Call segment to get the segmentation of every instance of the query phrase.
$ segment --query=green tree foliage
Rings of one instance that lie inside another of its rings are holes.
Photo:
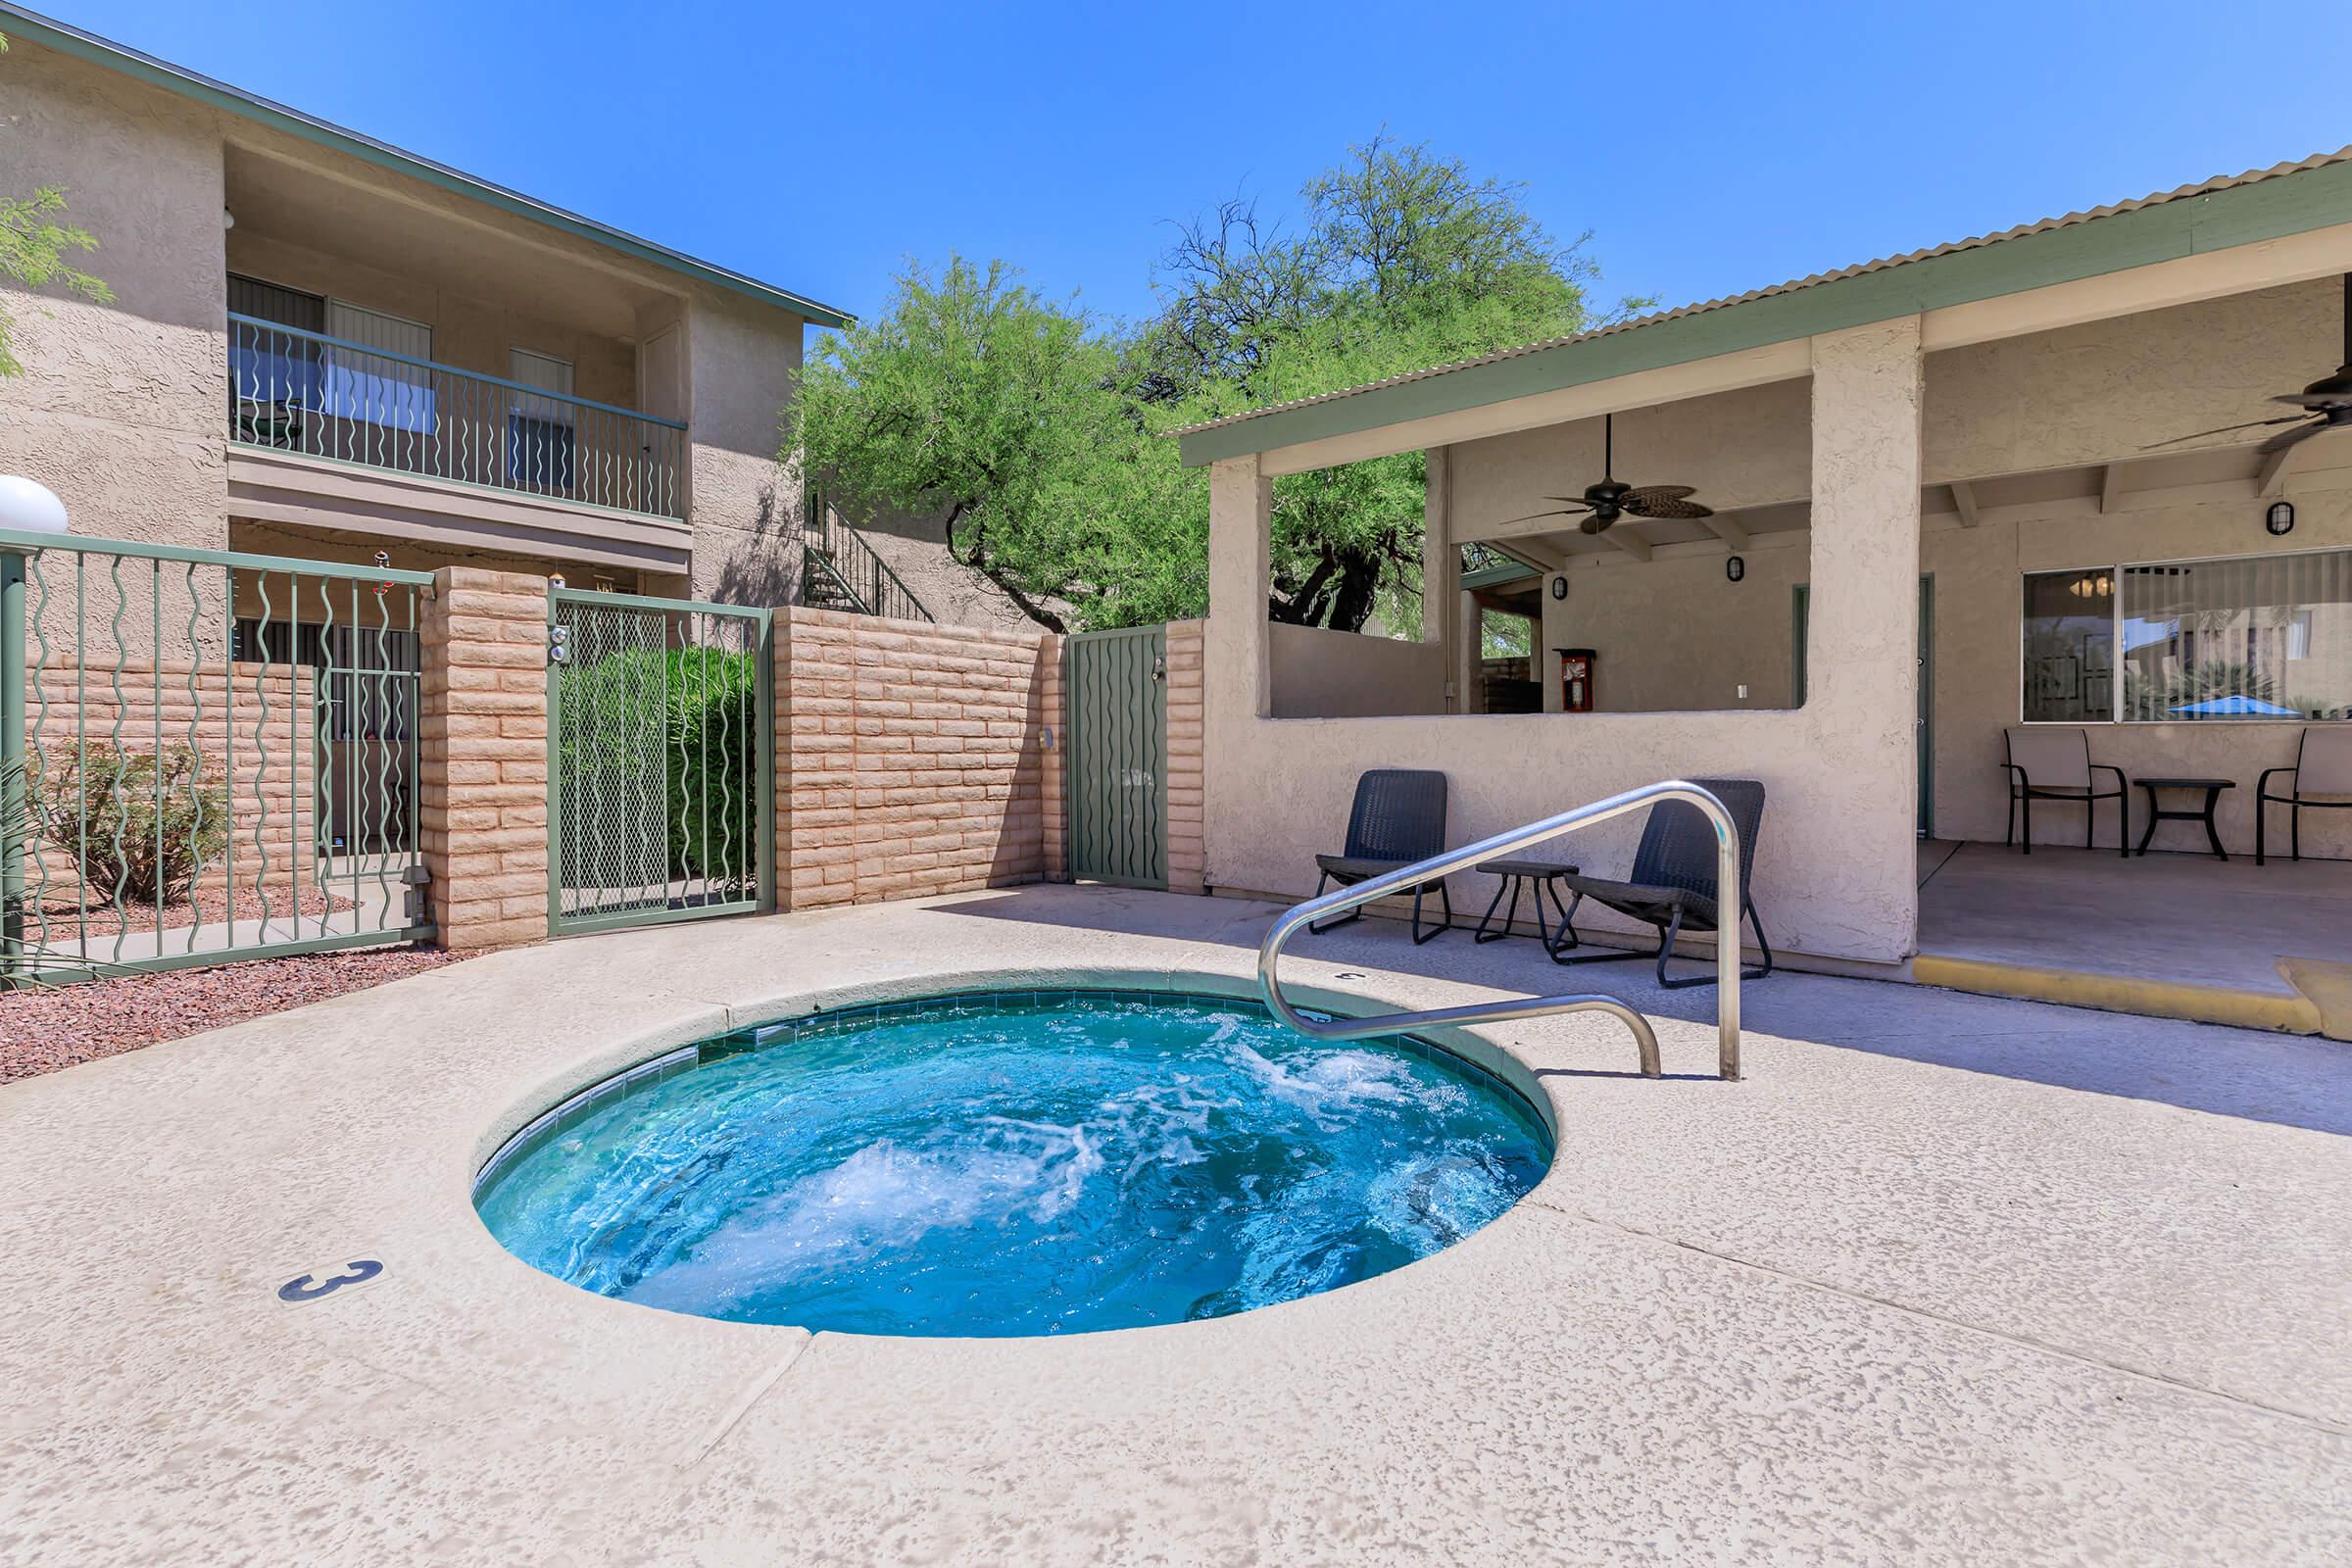
[[[736,893],[749,889],[757,875],[758,665],[750,654],[701,647],[624,650],[590,664],[563,666],[557,680],[564,720],[559,735],[560,773],[576,797],[570,807],[592,833],[565,837],[566,878],[578,886],[612,875],[656,884],[668,878],[703,877]],[[609,845],[636,846],[642,864],[610,863],[585,842],[599,832]],[[661,842],[654,842],[648,809],[662,810]]]
[[[1251,204],[1231,201],[1180,229],[1154,274],[1159,310],[1145,323],[1115,328],[1018,285],[1002,262],[981,270],[957,258],[936,276],[910,270],[883,315],[828,341],[805,372],[791,435],[811,467],[851,507],[948,512],[952,551],[1050,627],[1128,625],[1201,613],[1206,606],[1206,476],[1181,467],[1169,432],[1184,425],[1583,329],[1593,270],[1578,242],[1559,245],[1526,210],[1520,186],[1473,175],[1460,161],[1376,138],[1303,186],[1297,231],[1264,221]],[[1424,461],[1413,453],[1277,480],[1273,523],[1273,618],[1356,631],[1378,611],[1393,624],[1412,624],[1418,600]]]
[[[58,220],[67,204],[63,187],[42,184],[24,198],[0,193],[0,274],[33,289],[57,286],[98,303],[110,303],[114,295],[103,281],[70,264],[68,255],[97,250],[97,241],[85,230]],[[0,308],[0,377],[22,375],[23,368],[10,350],[14,318]],[[7,53],[7,38],[0,34],[0,53]]]

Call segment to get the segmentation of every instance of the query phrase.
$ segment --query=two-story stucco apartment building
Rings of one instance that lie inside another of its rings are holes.
[[[182,546],[357,563],[384,552],[395,566],[514,565],[594,586],[762,604],[787,603],[799,568],[798,477],[777,463],[778,433],[808,325],[843,325],[843,314],[792,291],[632,236],[72,28],[0,4],[4,184],[66,186],[74,221],[97,234],[112,304],[22,293],[8,303],[26,375],[0,381],[0,470],[32,476],[63,497],[77,532]]]

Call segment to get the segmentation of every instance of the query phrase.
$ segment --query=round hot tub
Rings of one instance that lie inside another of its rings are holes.
[[[1018,1336],[1114,1329],[1226,1315],[1355,1283],[1439,1251],[1497,1217],[1539,1182],[1552,1155],[1547,1125],[1520,1092],[1468,1060],[1416,1039],[1323,1044],[1287,1030],[1253,1002],[1166,993],[1054,991],[938,997],[825,1013],[685,1048],[571,1098],[515,1135],[480,1172],[474,1198],[484,1224],[518,1258],[583,1289],[623,1300],[715,1318],[884,1335]]]

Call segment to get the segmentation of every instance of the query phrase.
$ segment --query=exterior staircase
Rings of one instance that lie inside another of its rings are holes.
[[[932,622],[936,619],[858,531],[844,521],[826,500],[812,491],[808,498],[804,518],[804,550],[800,602],[808,607],[892,618]]]

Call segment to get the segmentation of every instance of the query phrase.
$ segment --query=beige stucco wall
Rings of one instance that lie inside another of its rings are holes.
[[[1598,712],[1787,708],[1792,695],[1791,588],[1808,576],[1810,534],[1801,531],[1758,536],[1740,553],[1746,573],[1739,583],[1728,581],[1722,548],[1664,551],[1646,563],[1620,556],[1583,558],[1569,564],[1567,599],[1544,598],[1544,624],[1538,661],[1547,710],[1560,708],[1558,647],[1592,648],[1597,654],[1594,698]]]
[[[1440,645],[1282,623],[1269,623],[1271,712],[1276,719],[1405,714],[1441,714],[1446,711],[1447,651]]]
[[[686,355],[691,451],[692,591],[695,597],[752,605],[789,604],[798,562],[796,503],[801,490],[796,468],[778,464],[783,424],[803,357],[804,319],[711,289],[696,289],[688,303]]]
[[[1265,491],[1252,459],[1222,462],[1212,468],[1211,616],[1207,665],[1206,876],[1218,889],[1298,896],[1313,890],[1312,851],[1338,845],[1357,773],[1374,766],[1437,767],[1450,777],[1449,842],[1457,844],[1648,781],[1715,773],[1759,777],[1772,793],[1756,867],[1757,897],[1776,944],[1799,952],[1864,962],[1897,962],[1909,949],[1916,920],[1912,758],[1919,467],[1917,324],[1909,319],[1815,339],[1808,405],[1817,550],[1814,690],[1804,710],[1644,714],[1600,712],[1571,721],[1543,713],[1287,720],[1268,717]],[[1640,830],[1631,818],[1578,838],[1571,853],[1587,866],[1623,872]],[[1464,879],[1464,897],[1485,891],[1484,879]]]
[[[27,474],[60,494],[76,530],[189,546],[220,547],[224,529],[221,153],[213,116],[150,88],[18,38],[0,60],[0,184],[14,194],[42,181],[66,186],[71,220],[97,235],[103,249],[79,262],[113,287],[116,303],[104,306],[0,281],[24,377],[0,380],[0,471]]]

